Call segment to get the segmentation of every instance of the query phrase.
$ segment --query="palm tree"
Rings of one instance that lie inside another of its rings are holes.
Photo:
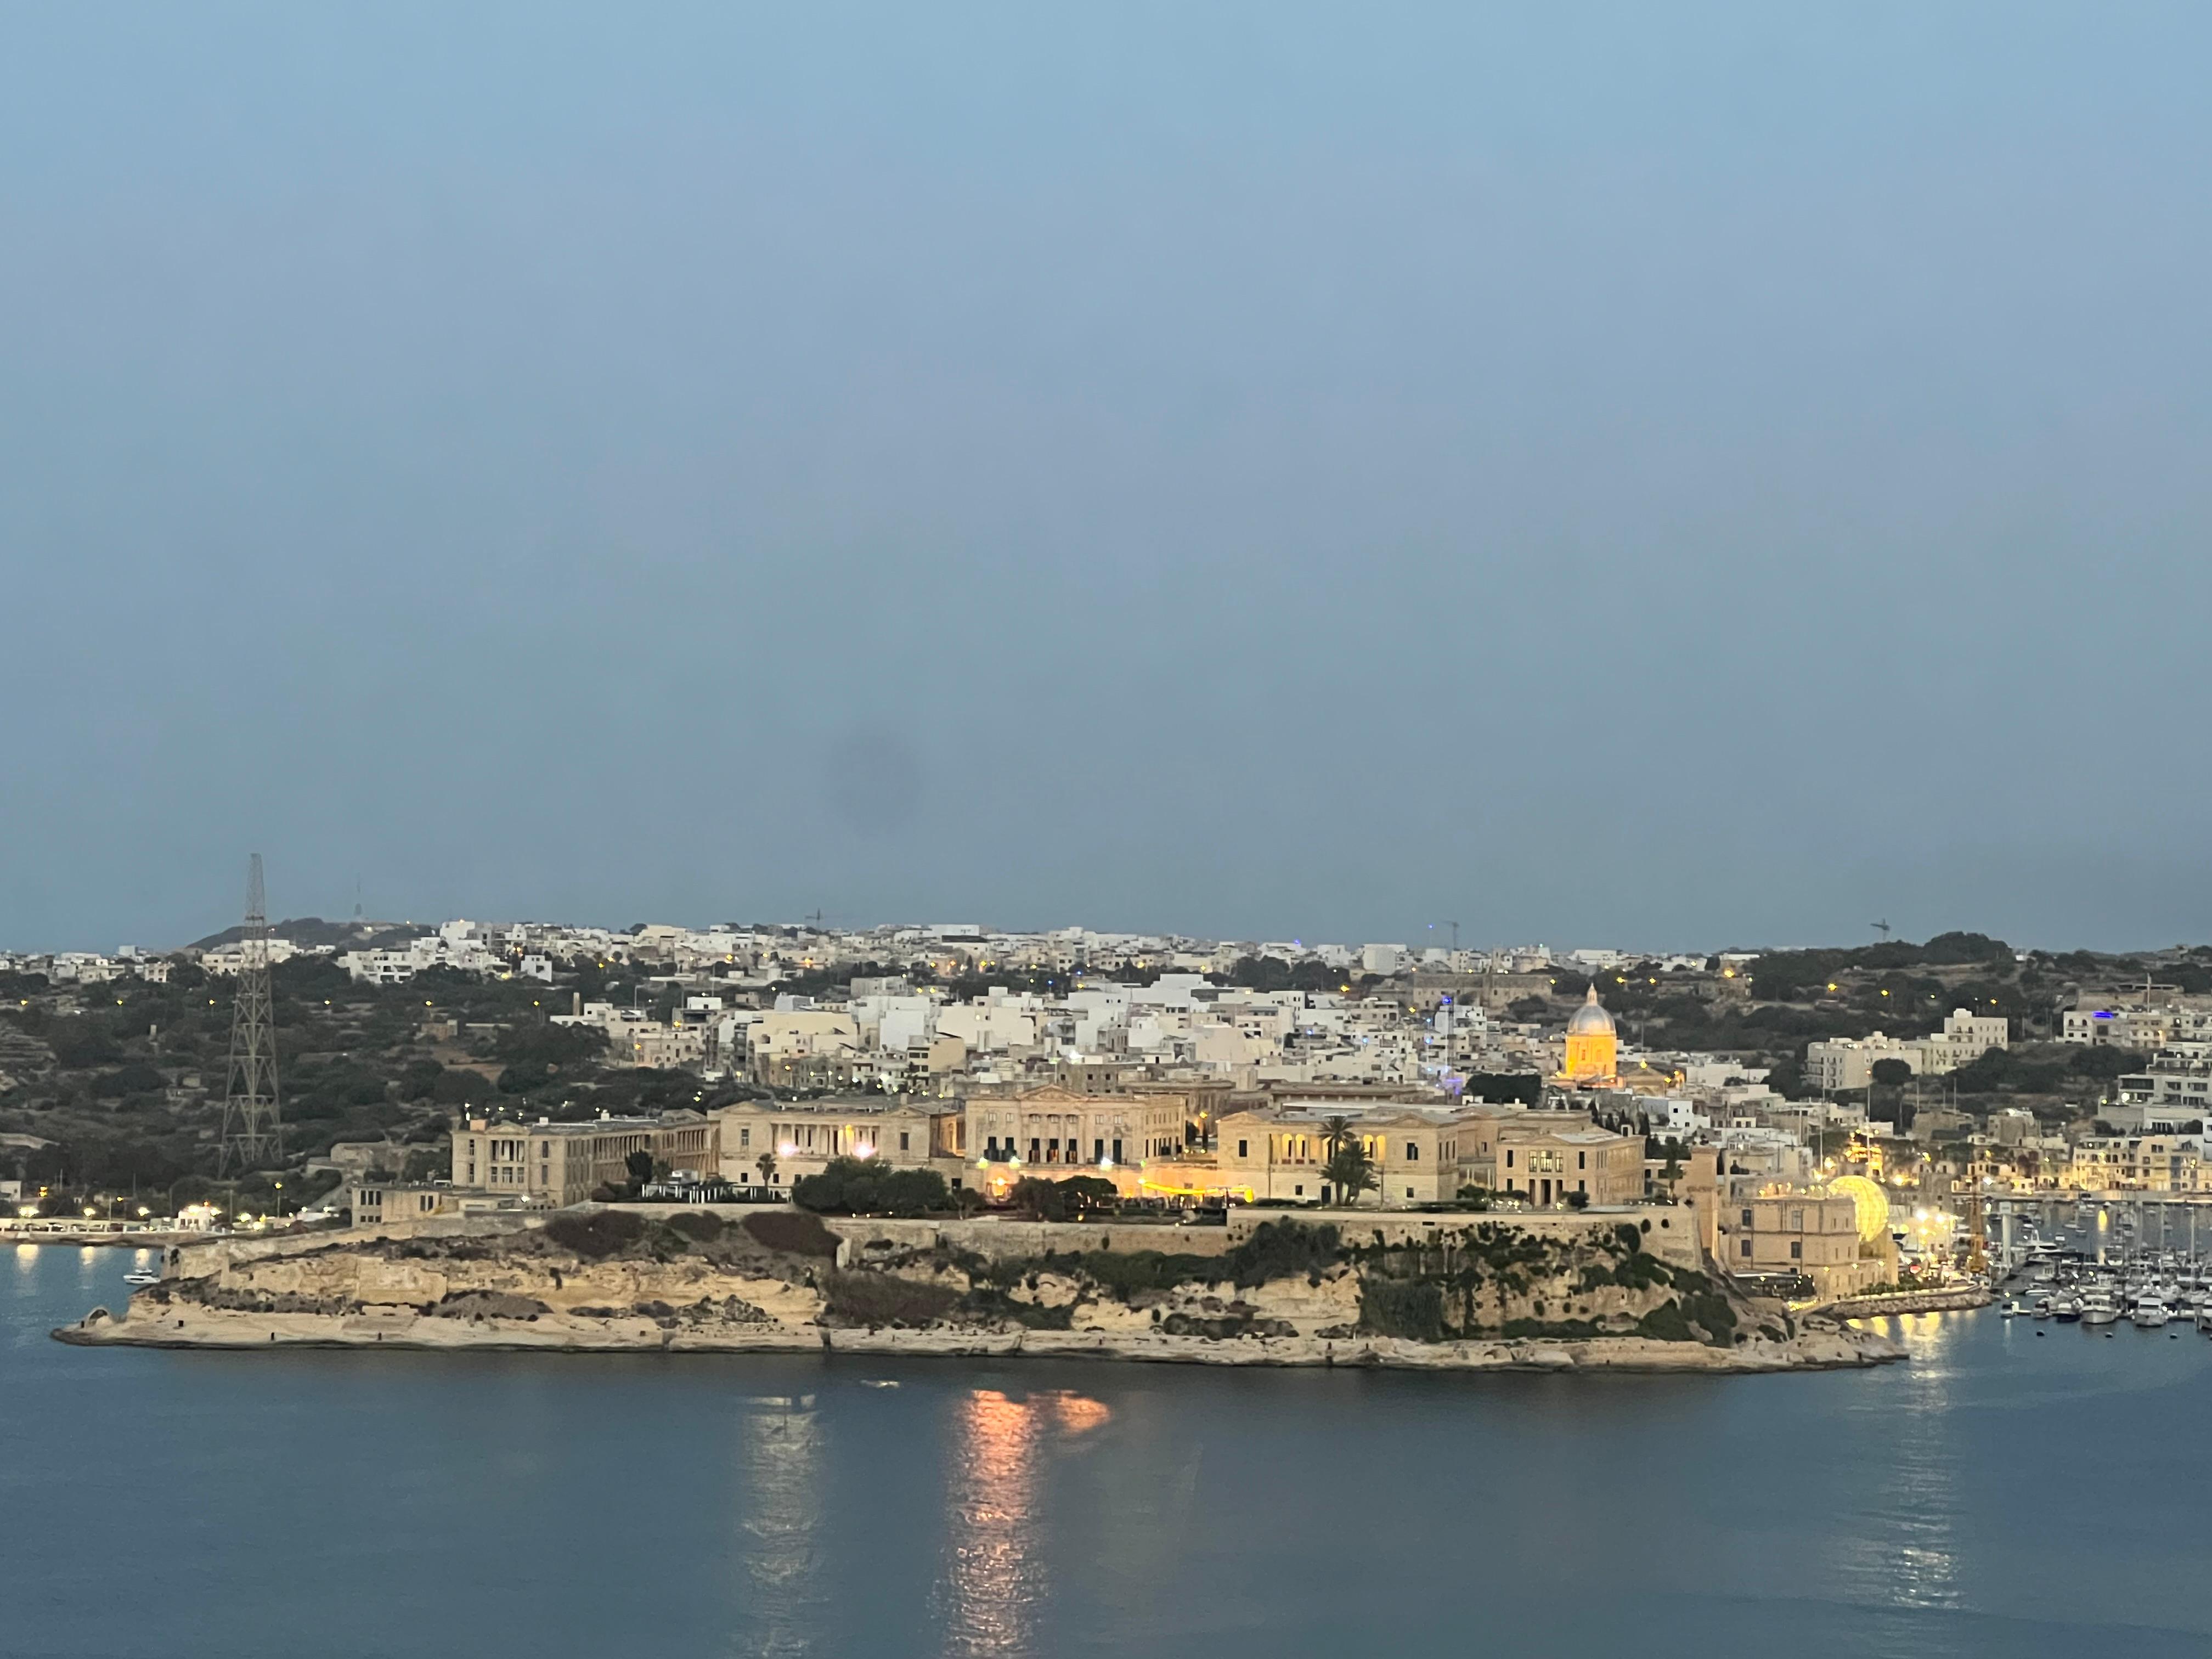
[[[1360,1193],[1377,1185],[1375,1166],[1353,1131],[1352,1121],[1344,1115],[1331,1115],[1322,1125],[1327,1157],[1322,1171],[1323,1179],[1334,1191],[1335,1200],[1346,1207],[1356,1207]]]
[[[773,1151],[763,1151],[756,1161],[763,1185],[772,1187],[777,1165],[776,1157]]]

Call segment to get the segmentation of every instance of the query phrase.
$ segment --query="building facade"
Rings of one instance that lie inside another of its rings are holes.
[[[954,1187],[963,1184],[963,1122],[958,1104],[918,1097],[875,1095],[794,1102],[761,1100],[734,1103],[716,1109],[722,1177],[733,1185],[788,1189],[796,1181],[820,1172],[838,1158],[874,1158],[896,1168],[937,1168]]]
[[[1467,1188],[1511,1193],[1540,1206],[1629,1204],[1644,1196],[1644,1142],[1598,1127],[1579,1114],[1528,1111],[1480,1103],[1437,1103],[1323,1102],[1231,1113],[1221,1121],[1217,1154],[1223,1186],[1240,1198],[1338,1204],[1346,1200],[1327,1179],[1334,1121],[1340,1119],[1369,1161],[1376,1184],[1356,1200],[1387,1208],[1453,1201]]]
[[[1198,1107],[1190,1091],[1169,1085],[1092,1094],[1054,1083],[970,1095],[964,1106],[964,1147],[967,1156],[987,1166],[1001,1165],[1040,1174],[1069,1165],[1079,1172],[1096,1172],[1182,1157],[1188,1124],[1194,1121]]]
[[[1741,1275],[1802,1275],[1811,1282],[1815,1297],[1823,1301],[1858,1294],[1895,1279],[1894,1256],[1863,1244],[1857,1207],[1851,1197],[1814,1193],[1791,1193],[1739,1199],[1722,1206],[1717,1255],[1729,1272]]]
[[[523,1194],[562,1206],[586,1201],[601,1186],[623,1187],[631,1179],[628,1159],[640,1151],[672,1170],[714,1175],[721,1167],[718,1124],[697,1112],[670,1112],[655,1118],[603,1116],[580,1123],[471,1118],[456,1122],[453,1136],[452,1186],[500,1194]]]

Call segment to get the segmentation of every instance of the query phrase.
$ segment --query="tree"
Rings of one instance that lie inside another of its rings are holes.
[[[631,1187],[635,1190],[653,1178],[654,1160],[650,1152],[640,1148],[627,1155],[624,1164],[629,1176]]]
[[[777,1168],[777,1160],[775,1152],[771,1150],[763,1152],[756,1160],[756,1166],[761,1175],[761,1183],[764,1186],[773,1186]]]
[[[1008,1194],[1008,1202],[1018,1213],[1031,1220],[1056,1222],[1066,1219],[1066,1205],[1056,1182],[1035,1176],[1024,1176],[1015,1182]]]
[[[2068,1068],[2085,1077],[2107,1080],[2144,1069],[2149,1056],[2140,1053],[2103,1044],[2081,1047],[2068,1060]]]
[[[951,1200],[946,1182],[933,1170],[890,1168],[874,1159],[842,1158],[832,1160],[821,1174],[799,1179],[793,1188],[793,1201],[802,1208],[819,1213],[882,1214],[909,1218],[947,1207]]]
[[[1322,1178],[1334,1190],[1336,1203],[1355,1208],[1361,1193],[1377,1185],[1376,1168],[1353,1131],[1350,1118],[1334,1115],[1322,1122],[1328,1156],[1322,1170]]]
[[[1462,1087],[1462,1098],[1502,1105],[1516,1101],[1532,1108],[1540,1103],[1542,1077],[1536,1072],[1496,1073],[1469,1073]]]
[[[580,1026],[558,1026],[548,1024],[515,1025],[499,1032],[493,1046],[495,1057],[512,1065],[535,1067],[542,1076],[547,1068],[592,1060],[607,1048],[605,1034],[593,1028]]]
[[[1871,1070],[1871,1079],[1874,1083],[1886,1088],[1901,1087],[1911,1080],[1914,1072],[1909,1063],[1900,1059],[1887,1058],[1874,1061]]]

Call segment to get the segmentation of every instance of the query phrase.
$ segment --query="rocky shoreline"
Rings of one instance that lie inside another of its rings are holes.
[[[651,1215],[600,1210],[561,1212],[535,1223],[212,1242],[169,1251],[161,1280],[136,1293],[119,1316],[100,1308],[52,1334],[76,1346],[258,1350],[305,1347],[454,1352],[830,1353],[1002,1359],[1026,1356],[1218,1365],[1354,1366],[1431,1370],[1766,1372],[1869,1366],[1905,1357],[1902,1345],[1878,1333],[1743,1299],[1695,1256],[1665,1260],[1644,1249],[1644,1231],[1624,1214],[1559,1237],[1475,1218],[1443,1239],[1347,1237],[1339,1225],[1265,1221],[1233,1245],[1224,1235],[1161,1238],[1126,1229],[1050,1228],[988,1220],[908,1226],[779,1212]]]
[[[1235,1366],[1359,1367],[1437,1371],[1610,1372],[1738,1374],[1868,1367],[1905,1358],[1901,1343],[1854,1328],[1808,1328],[1779,1343],[1759,1339],[1728,1349],[1628,1336],[1430,1343],[1377,1337],[1327,1339],[1309,1336],[1215,1338],[1135,1332],[1017,1330],[990,1332],[757,1325],[738,1331],[690,1332],[667,1329],[652,1319],[613,1320],[456,1318],[416,1314],[319,1315],[163,1309],[159,1316],[141,1316],[133,1307],[119,1319],[101,1308],[51,1334],[70,1345],[262,1352],[302,1348],[434,1352],[492,1351],[574,1353],[823,1353],[1005,1359],[1025,1357]]]

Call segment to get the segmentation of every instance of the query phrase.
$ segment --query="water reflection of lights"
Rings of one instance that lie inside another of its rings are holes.
[[[1041,1458],[1053,1439],[1083,1436],[1105,1425],[1112,1413],[1103,1403],[1072,1391],[1038,1392],[1017,1399],[995,1390],[975,1390],[960,1403],[951,1480],[946,1650],[955,1655],[985,1656],[1030,1651],[1047,1586],[1042,1557],[1037,1500]]]
[[[754,1399],[744,1420],[739,1455],[748,1498],[739,1548],[744,1572],[750,1583],[749,1609],[760,1623],[758,1651],[764,1655],[801,1654],[811,1650],[818,1636],[828,1595],[819,1539],[822,1434],[811,1395]]]
[[[1890,1476],[1882,1487],[1886,1501],[1874,1512],[1877,1523],[1845,1552],[1842,1564],[1856,1592],[1850,1599],[1905,1608],[1943,1608],[1961,1605],[1956,1533],[1961,1456],[1952,1413],[1960,1405],[1959,1345],[1964,1328],[1957,1314],[1923,1313],[1896,1316],[1890,1333],[1904,1340],[1912,1355],[1909,1364],[1887,1373],[1892,1392],[1883,1408],[1889,1427]]]

